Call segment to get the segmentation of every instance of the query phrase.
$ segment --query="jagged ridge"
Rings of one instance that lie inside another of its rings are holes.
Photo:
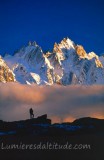
[[[80,84],[90,85],[93,84],[104,84],[104,56],[100,57],[93,52],[88,53],[87,54],[82,45],[77,45],[72,41],[68,38],[64,38],[59,44],[55,43],[54,46],[53,51],[51,52],[44,53],[40,47],[35,43],[37,42],[29,42],[28,46],[22,48],[16,52],[13,56],[7,54],[4,58],[5,62],[4,61],[2,62],[6,64],[7,62],[6,68],[9,68],[10,73],[12,73],[13,77],[14,78],[9,77],[9,80],[6,79],[6,77],[4,81],[4,74],[2,74],[1,82],[15,81],[15,78],[18,83],[27,84],[31,84],[35,83],[39,85],[44,85],[42,84],[48,85],[52,85],[56,83],[61,85]]]

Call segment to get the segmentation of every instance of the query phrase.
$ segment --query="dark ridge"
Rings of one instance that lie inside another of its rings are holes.
[[[48,135],[52,136],[67,135],[92,134],[100,133],[104,133],[104,119],[100,119],[87,117],[83,118],[77,119],[71,123],[69,122],[61,123],[57,123],[51,124],[51,120],[47,118],[47,114],[40,116],[36,118],[24,120],[17,121],[11,122],[5,122],[1,120],[0,121],[0,134],[1,136],[10,135],[31,135],[29,134],[36,135]]]

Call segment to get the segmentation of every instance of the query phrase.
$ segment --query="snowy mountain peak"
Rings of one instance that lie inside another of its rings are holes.
[[[4,69],[1,67],[0,72],[2,75],[1,79],[4,78],[3,82],[7,81],[3,75],[5,75],[4,70],[6,70],[10,71],[13,75],[14,76],[15,74],[16,81],[23,84],[31,84],[35,83],[38,85],[52,85],[56,83],[61,85],[80,84],[90,85],[93,84],[104,84],[104,58],[97,55],[93,52],[87,53],[83,47],[83,46],[79,45],[75,45],[73,41],[68,38],[64,38],[60,43],[55,43],[52,52],[43,53],[43,52],[40,46],[35,42],[33,42],[29,41],[28,45],[23,47],[19,50],[13,56],[9,55],[5,56],[3,61],[2,56],[0,59],[0,66],[1,66],[5,65]]]
[[[40,46],[38,46],[34,41],[33,43],[31,42],[28,43],[32,43],[28,45],[23,47],[15,53],[15,56],[20,56],[20,57],[24,56],[24,58],[26,54],[32,53],[36,53],[37,51],[41,53],[43,53],[43,52]]]
[[[71,51],[75,50],[75,45],[73,41],[72,41],[68,38],[64,38],[59,44],[55,43],[54,46],[53,52],[57,53],[55,52],[59,53],[63,52],[63,50],[67,52],[67,50],[73,50]]]
[[[87,58],[87,54],[83,47],[84,46],[78,45],[75,46],[75,47],[77,55],[81,58]]]
[[[89,60],[94,59],[95,61],[96,67],[104,68],[103,67],[103,66],[100,60],[99,59],[98,55],[97,55],[93,52],[91,52],[87,54],[83,47],[84,46],[78,45],[75,46],[75,47],[77,55],[82,59],[88,59]]]
[[[38,46],[35,40],[34,42],[29,41],[28,44],[30,46]]]
[[[73,48],[74,49],[75,44],[74,43],[71,39],[67,38],[65,38],[61,41],[61,45],[64,45],[62,46],[68,48],[66,49]]]
[[[97,56],[94,52],[90,52],[89,54],[88,52],[88,57],[87,57],[89,60],[94,58],[95,59],[96,67],[104,68],[103,67],[103,65],[98,56],[98,54]]]

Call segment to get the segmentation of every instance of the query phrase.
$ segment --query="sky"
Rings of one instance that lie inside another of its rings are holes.
[[[28,43],[28,41],[35,41],[42,47],[43,51],[51,50],[53,48],[54,42],[60,42],[64,37],[68,37],[72,40],[77,44],[82,44],[87,52],[93,51],[99,55],[104,53],[104,0],[48,0],[0,0],[0,54],[2,55],[5,53],[13,54],[17,50]]]
[[[41,87],[33,85],[29,86],[30,85],[24,85],[16,83],[5,83],[7,84],[0,83],[0,119],[1,119],[5,121],[11,121],[30,118],[29,111],[31,107],[33,108],[35,117],[36,117],[47,113],[48,117],[52,119],[52,123],[59,122],[70,122],[76,119],[84,117],[93,117],[97,118],[104,119],[104,86],[100,85],[84,86],[76,85],[62,86],[58,85],[50,86],[41,86]]]

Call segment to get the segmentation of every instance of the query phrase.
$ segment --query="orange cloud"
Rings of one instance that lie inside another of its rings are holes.
[[[38,86],[34,85],[28,86],[30,85],[24,85],[16,83],[5,83],[7,84],[0,83],[0,115],[1,119],[10,121],[15,120],[25,119],[29,118],[29,114],[28,111],[31,106],[34,110],[35,117],[36,116],[43,114],[48,114],[48,118],[52,118],[53,122],[73,121],[73,120],[77,118],[89,116],[94,117],[96,116],[97,118],[102,117],[104,118],[104,86],[99,85],[87,86],[82,86],[78,85],[72,86],[61,86],[57,85],[53,86]]]

